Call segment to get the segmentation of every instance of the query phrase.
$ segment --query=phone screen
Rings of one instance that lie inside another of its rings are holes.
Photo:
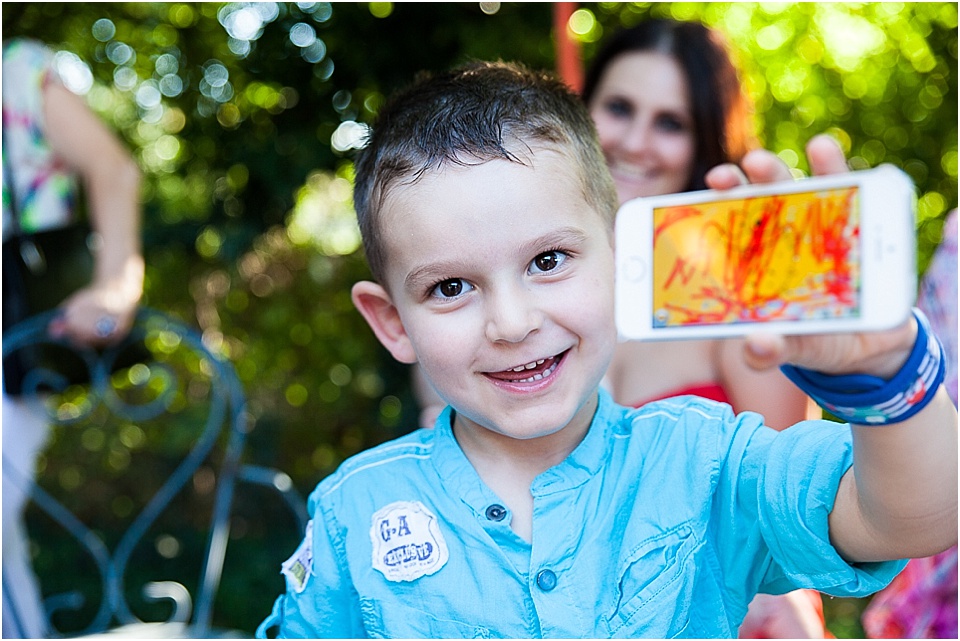
[[[858,187],[844,188],[654,209],[653,327],[673,327],[833,318],[838,319],[857,318],[861,310],[861,242]]]

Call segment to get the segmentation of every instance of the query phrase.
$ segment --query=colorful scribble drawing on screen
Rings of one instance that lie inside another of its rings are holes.
[[[855,187],[827,191],[755,198],[691,206],[658,208],[654,213],[654,325],[659,327],[823,318],[853,318],[859,314],[860,263],[858,195]]]

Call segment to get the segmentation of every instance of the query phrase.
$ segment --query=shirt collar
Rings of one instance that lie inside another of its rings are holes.
[[[608,457],[608,448],[612,445],[608,434],[615,421],[616,405],[606,390],[600,389],[598,405],[590,426],[583,440],[563,462],[547,470],[535,479],[532,490],[536,496],[579,487],[597,474]],[[482,506],[497,498],[483,482],[464,454],[453,434],[451,420],[453,413],[449,406],[439,415],[434,428],[436,432],[432,460],[441,480],[451,492],[456,493],[471,506]]]
[[[598,473],[609,456],[608,451],[612,442],[610,435],[611,425],[615,424],[616,405],[607,391],[600,388],[598,405],[588,430],[582,441],[563,462],[547,470],[535,479],[532,488],[534,495],[543,495],[575,488],[581,486]]]

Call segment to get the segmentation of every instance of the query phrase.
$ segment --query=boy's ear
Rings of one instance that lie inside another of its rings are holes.
[[[395,359],[403,363],[410,364],[417,362],[417,357],[400,318],[399,313],[386,290],[379,284],[369,281],[359,281],[353,287],[351,293],[353,303],[369,325],[378,339]]]

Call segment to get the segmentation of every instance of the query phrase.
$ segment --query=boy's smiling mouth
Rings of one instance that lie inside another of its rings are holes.
[[[506,370],[495,372],[486,372],[486,376],[495,380],[507,383],[533,383],[549,377],[553,374],[566,354],[566,350],[558,355],[534,361]]]

